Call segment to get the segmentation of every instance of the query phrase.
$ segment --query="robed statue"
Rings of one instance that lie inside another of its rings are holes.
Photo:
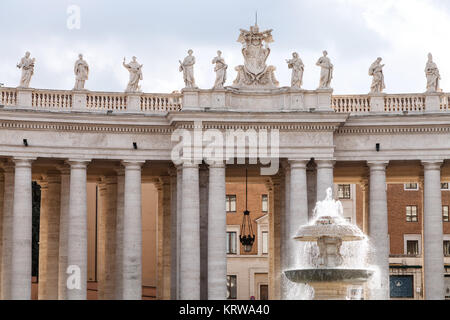
[[[428,56],[428,60],[426,65],[425,72],[427,80],[427,92],[438,92],[440,91],[440,87],[439,83],[441,79],[438,67],[437,67],[436,63],[433,62],[433,58],[431,53],[429,53]]]
[[[194,74],[194,66],[196,62],[195,58],[193,55],[193,50],[189,49],[191,50],[188,50],[188,54],[183,61],[183,62],[179,61],[180,65],[179,70],[181,72],[183,72],[183,78],[185,83],[185,87],[188,88],[196,88]]]
[[[226,64],[224,58],[221,56],[222,54],[221,50],[217,51],[217,57],[216,57],[212,60],[212,64],[216,64],[215,65],[214,71],[216,72],[216,78],[215,83],[213,89],[223,89],[225,82],[226,82],[227,72],[228,65]]]
[[[79,53],[79,59],[75,62],[74,69],[74,73],[76,77],[75,86],[74,85],[74,90],[85,90],[84,85],[85,87],[85,81],[88,80],[89,72],[89,67],[86,61],[84,60],[83,59],[83,55]]]
[[[291,87],[294,88],[301,88],[303,81],[304,65],[297,52],[293,52],[295,53],[292,53],[293,58],[291,59],[286,60],[287,64],[288,64],[288,68],[292,69],[291,82]]]
[[[376,60],[370,67],[369,71],[369,75],[373,77],[372,83],[371,86],[371,93],[382,93],[382,92],[385,88],[384,76],[383,71],[384,63],[383,65],[381,64],[382,58],[380,57],[376,59]]]
[[[22,69],[22,71],[19,88],[29,88],[29,85],[32,77],[34,73],[35,59],[35,58],[30,59],[30,52],[26,52],[25,55],[17,65],[17,68]]]
[[[331,87],[331,81],[333,77],[333,71],[334,67],[329,58],[328,59],[328,55],[327,51],[323,51],[323,56],[317,61],[316,65],[320,67],[321,67],[320,80],[319,85],[319,89],[330,89]]]
[[[125,91],[130,93],[135,92],[140,92],[140,88],[139,83],[140,80],[143,80],[143,75],[142,71],[143,65],[137,62],[137,58],[133,55],[132,60],[129,64],[125,63],[126,59],[124,58],[123,62],[123,66],[129,71],[129,81],[127,87]]]

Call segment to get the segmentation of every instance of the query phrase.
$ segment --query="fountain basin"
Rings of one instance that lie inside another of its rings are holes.
[[[331,268],[323,269],[317,268],[319,269],[305,269],[291,270],[283,271],[288,279],[293,282],[298,283],[325,282],[346,282],[351,283],[360,282],[364,282],[372,276],[374,272],[373,270],[365,269],[355,269],[335,268]]]
[[[314,300],[345,300],[352,299],[352,293],[355,289],[359,292],[363,292],[362,289],[369,278],[373,275],[374,271],[367,269],[345,269],[332,268],[328,269],[307,269],[289,270],[284,272],[287,278],[292,282],[306,284],[310,285],[314,291]],[[364,297],[362,296],[356,299],[361,299]]]

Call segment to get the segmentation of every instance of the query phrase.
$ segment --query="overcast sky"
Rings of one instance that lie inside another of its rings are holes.
[[[36,60],[35,74],[30,85],[37,88],[72,89],[74,84],[73,65],[79,53],[83,53],[91,71],[86,87],[94,91],[124,91],[128,80],[128,72],[122,65],[123,56],[129,60],[134,54],[144,66],[142,87],[145,92],[170,92],[181,89],[184,85],[177,61],[185,58],[187,49],[193,49],[196,57],[195,75],[199,88],[211,88],[214,81],[212,60],[219,48],[230,68],[226,85],[231,85],[236,75],[234,67],[243,63],[240,44],[236,42],[240,29],[254,24],[255,11],[258,10],[258,24],[261,29],[272,29],[275,42],[270,45],[272,51],[268,63],[277,67],[276,75],[282,87],[290,84],[290,72],[285,61],[296,50],[305,64],[304,89],[317,89],[320,69],[314,64],[325,48],[336,68],[332,86],[337,94],[368,93],[371,80],[367,73],[370,65],[378,56],[383,57],[387,93],[425,92],[424,70],[428,52],[432,52],[441,73],[443,91],[450,91],[450,0],[280,0],[276,1],[258,0],[253,1],[235,0],[166,0],[162,1],[120,0],[0,0],[0,82],[9,87],[18,86],[21,71],[15,66],[28,49]],[[72,16],[66,12],[70,5],[77,5],[81,11],[80,29],[69,29],[66,22]]]

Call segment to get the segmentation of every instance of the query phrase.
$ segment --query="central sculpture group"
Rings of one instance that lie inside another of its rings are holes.
[[[275,77],[275,67],[265,65],[271,51],[267,44],[273,42],[272,30],[260,31],[258,25],[256,24],[248,30],[241,29],[239,37],[237,41],[243,45],[242,52],[244,59],[244,64],[236,67],[237,76],[233,83],[233,87],[240,89],[270,89],[278,87],[279,83]],[[127,64],[124,57],[123,66],[129,71],[130,77],[125,93],[141,92],[139,81],[143,80],[142,65],[138,63],[136,57],[132,57],[132,61]],[[194,74],[194,67],[196,60],[193,54],[193,50],[188,50],[188,55],[180,62],[179,70],[183,75],[186,89],[197,89]],[[323,51],[323,55],[315,64],[321,68],[319,89],[331,89],[334,67],[329,58],[327,51]],[[291,59],[286,60],[289,69],[292,69],[291,88],[301,89],[303,82],[304,65],[298,53],[294,52]],[[382,60],[379,56],[369,69],[369,75],[373,77],[370,92],[374,94],[382,93],[385,88]],[[427,93],[441,92],[439,84],[441,78],[438,70],[430,52],[425,70],[427,81]],[[215,66],[216,77],[213,89],[217,90],[224,89],[224,85],[227,79],[227,72],[228,66],[222,56],[222,52],[218,51],[216,57],[211,61]],[[34,73],[35,58],[30,58],[30,53],[26,52],[17,67],[22,69],[22,73],[19,88],[29,88],[30,80]],[[79,58],[75,63],[74,71],[76,78],[74,90],[79,91],[85,90],[85,81],[88,80],[89,68],[87,62],[83,60],[83,55],[79,54]]]

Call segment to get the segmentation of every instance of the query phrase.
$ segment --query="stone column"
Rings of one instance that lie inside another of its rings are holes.
[[[98,264],[98,300],[113,300],[115,296],[114,284],[115,286],[115,265],[116,235],[116,227],[117,185],[117,178],[114,176],[103,176],[99,185],[99,219],[98,224],[99,228],[98,233],[98,246],[97,250]]]
[[[200,300],[200,219],[199,190],[199,171],[198,164],[194,164],[185,162],[183,165],[182,180],[182,204],[181,227],[181,241],[180,264],[180,300]]]
[[[375,249],[372,264],[379,268],[380,287],[376,289],[372,289],[372,294],[371,299],[378,300],[387,300],[390,298],[389,291],[389,261],[390,247],[388,233],[388,216],[387,205],[386,182],[386,168],[389,161],[369,161],[368,165],[370,169],[369,194],[370,199],[369,210],[369,234],[371,242]]]
[[[157,182],[158,198],[158,220],[157,227],[158,241],[157,271],[158,269],[157,278],[157,299],[170,300],[170,275],[171,253],[171,221],[170,202],[171,198],[170,181],[170,177],[160,177]]]
[[[270,183],[267,183],[268,187],[270,207],[269,216],[269,276],[268,274],[269,282],[269,300],[277,300],[281,298],[281,243],[282,239],[281,230],[281,226],[282,204],[284,195],[283,191],[284,187],[284,179],[280,179],[279,177],[272,177]]]
[[[124,262],[123,257],[124,242],[123,244],[124,234],[124,199],[125,177],[125,172],[123,168],[117,170],[117,185],[116,208],[117,208],[116,215],[116,240],[115,263],[115,300],[123,300],[123,266]]]
[[[306,172],[307,178],[307,188],[308,210],[308,218],[311,219],[313,218],[315,206],[316,206],[316,202],[318,201],[317,196],[317,174],[316,170],[315,165],[313,162],[309,162]]]
[[[283,209],[284,213],[281,220],[281,224],[280,231],[282,236],[281,247],[281,269],[282,271],[286,270],[289,266],[288,250],[289,234],[287,231],[289,228],[289,220],[288,218],[290,210],[290,178],[291,172],[289,163],[285,163],[283,164],[284,186],[284,202],[283,200],[284,207]],[[288,296],[288,292],[289,280],[282,273],[281,280],[281,299],[286,300]]]
[[[183,173],[183,165],[179,165],[177,168],[177,200],[176,198],[177,204],[176,203],[177,211],[177,226],[176,224],[177,232],[177,259],[176,282],[177,284],[176,299],[180,299],[180,276],[181,254],[181,227],[183,204],[182,205],[183,195],[183,181],[182,177]]]
[[[363,214],[362,212],[363,217],[362,222],[362,228],[361,228],[364,233],[367,234],[369,233],[369,208],[370,204],[369,197],[369,183],[368,179],[366,180],[361,181],[360,185],[362,190]]]
[[[59,260],[58,283],[58,300],[67,300],[67,273],[66,275],[68,264],[67,265],[68,255],[68,225],[69,211],[70,189],[70,169],[65,167],[60,167],[61,177],[60,209],[59,238]]]
[[[0,258],[2,258],[3,238],[3,214],[4,194],[4,176],[3,172],[0,172]],[[2,269],[1,260],[0,262],[0,298],[1,300],[2,284],[1,286],[2,273]]]
[[[424,245],[423,251],[424,257],[425,299],[430,300],[444,300],[444,270],[443,247],[443,233],[442,212],[441,189],[441,174],[440,169],[443,161],[422,161],[424,168],[424,213],[423,217],[424,221],[423,241]]]
[[[286,231],[287,233],[286,245],[287,263],[287,267],[292,268],[297,267],[298,249],[298,244],[293,239],[299,227],[308,223],[308,207],[307,184],[306,167],[309,161],[305,160],[294,160],[290,162],[290,204],[289,206],[290,210],[287,215],[286,223],[287,227]]]
[[[130,161],[124,161],[125,171],[124,206],[124,219],[123,223],[124,227],[123,240],[123,300],[142,300],[142,225],[141,202],[141,167],[144,162]]]
[[[69,160],[70,168],[69,210],[68,223],[67,267],[66,273],[67,295],[67,300],[85,300],[87,295],[87,170],[88,160]]]
[[[1,287],[1,300],[7,300],[11,299],[11,276],[12,272],[11,268],[12,244],[12,227],[14,191],[14,165],[9,164],[4,167],[4,182],[3,205],[2,245],[1,258],[1,264],[2,272],[0,281]]]
[[[333,169],[335,161],[331,160],[316,160],[317,168],[317,201],[323,201],[326,197],[326,190],[329,188],[333,188]]]
[[[170,300],[177,300],[178,280],[178,261],[179,257],[178,250],[179,250],[178,243],[179,234],[177,225],[178,225],[177,191],[178,187],[177,180],[177,169],[170,169],[170,183],[171,197],[170,201],[171,229],[171,244],[170,242],[171,250],[171,257],[170,284]]]
[[[227,266],[226,243],[226,194],[225,165],[222,161],[217,163],[210,164],[209,169],[208,226],[208,300],[226,300],[227,296]]]
[[[11,295],[11,300],[27,300],[31,299],[31,279],[32,257],[32,161],[35,159],[27,158],[14,158],[15,168],[14,200],[12,232],[12,250]]]
[[[209,194],[209,175],[208,168],[202,165],[199,171],[199,195],[200,217],[200,300],[208,300],[208,224]]]
[[[40,232],[39,237],[39,275],[38,300],[58,300],[58,280],[59,240],[60,211],[61,189],[61,182],[59,173],[50,173],[44,176],[44,180],[40,182],[41,188]]]

